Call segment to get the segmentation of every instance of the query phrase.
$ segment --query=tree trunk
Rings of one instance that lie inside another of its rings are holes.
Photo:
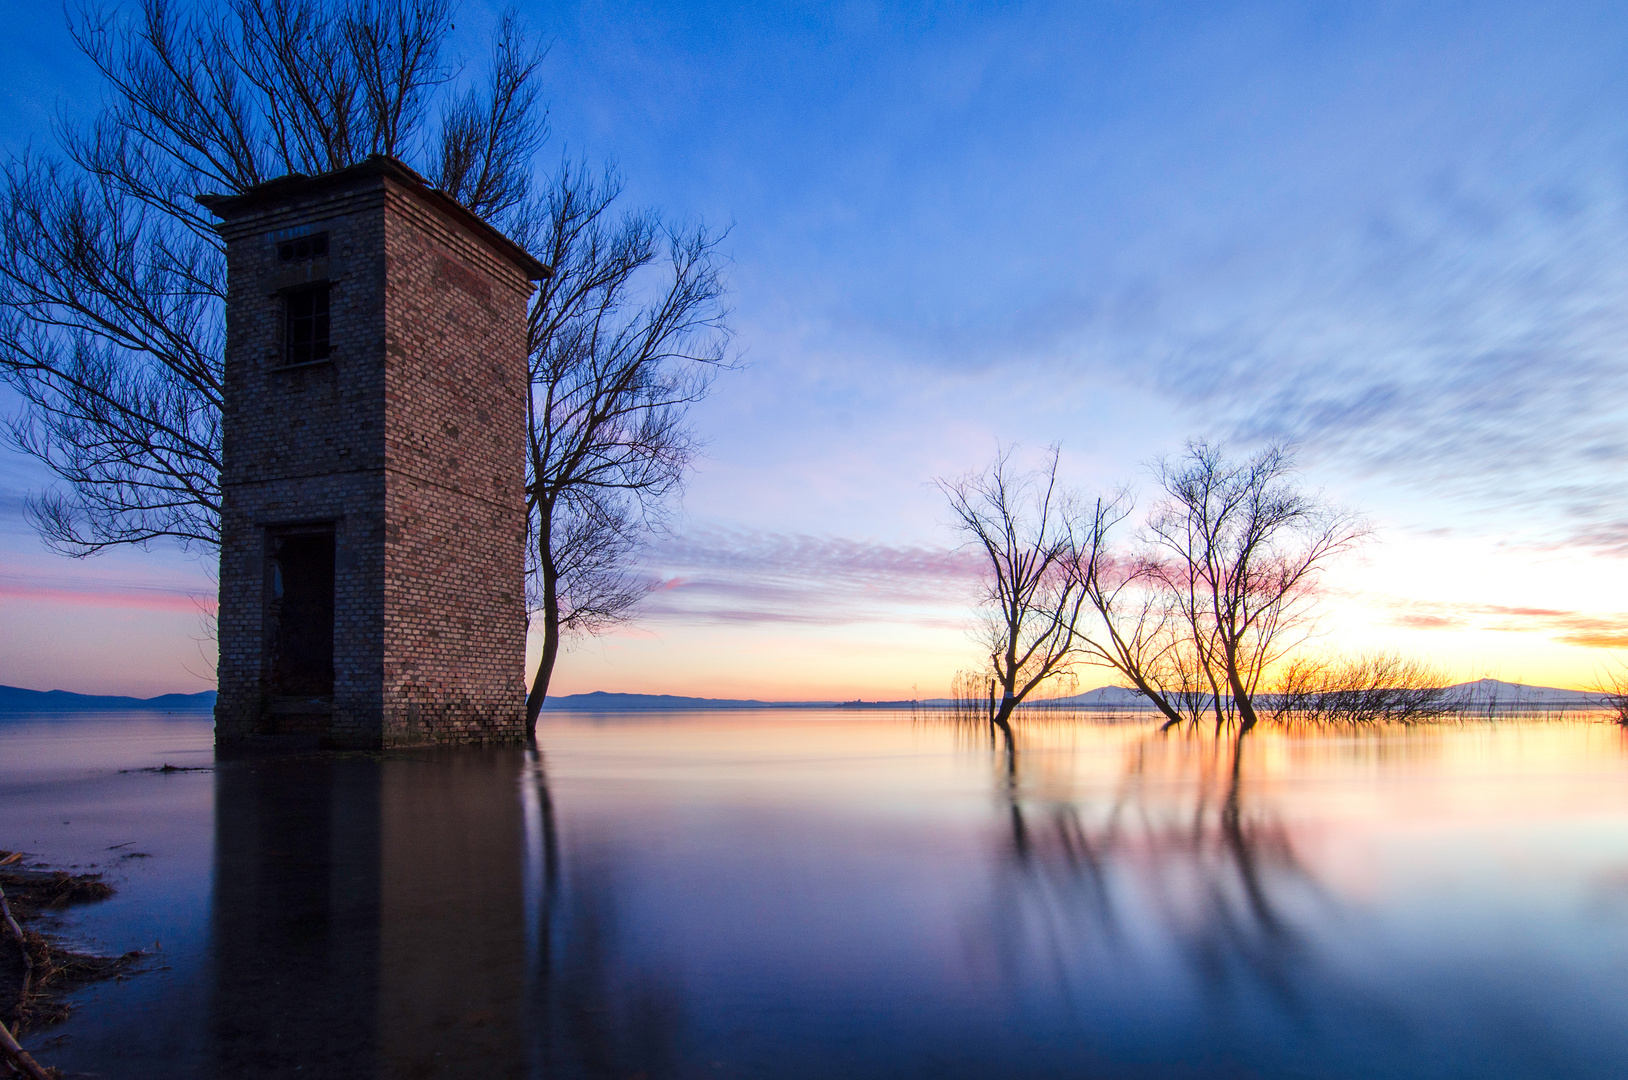
[[[545,548],[540,559],[543,590],[542,612],[544,627],[544,638],[542,652],[531,688],[526,699],[526,727],[529,738],[535,738],[537,721],[546,696],[560,646],[560,630],[558,588],[558,576]]]
[[[1240,735],[1249,731],[1257,724],[1257,716],[1250,698],[1239,689],[1234,690],[1234,699],[1242,720],[1240,727]]]
[[[1215,680],[1211,664],[1206,660],[1203,664],[1208,682],[1212,691],[1212,700],[1216,721],[1215,735],[1219,737],[1225,726],[1225,718],[1220,687]]]
[[[33,1080],[50,1080],[50,1075],[39,1065],[35,1059],[24,1050],[3,1023],[0,1023],[0,1047],[19,1075],[25,1076]]]
[[[1237,670],[1236,651],[1230,651],[1227,660],[1228,680],[1235,704],[1242,719],[1240,727],[1240,735],[1252,729],[1257,724],[1257,715],[1254,709],[1251,697],[1244,689]]]
[[[1167,718],[1159,730],[1164,731],[1183,722],[1184,717],[1176,712],[1164,695],[1154,690],[1151,685],[1137,674],[1131,674],[1131,678],[1137,690],[1154,703],[1157,709]]]
[[[993,719],[994,724],[998,727],[1010,738],[1011,732],[1010,719],[1018,703],[1018,699],[1014,697],[1011,691],[1006,690]]]

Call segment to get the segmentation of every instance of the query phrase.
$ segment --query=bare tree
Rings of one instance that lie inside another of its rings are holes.
[[[29,503],[33,522],[48,543],[73,556],[165,538],[208,546],[218,544],[221,388],[225,263],[222,242],[197,194],[237,193],[282,174],[333,171],[379,152],[416,164],[435,184],[501,228],[523,234],[532,211],[531,168],[547,126],[536,83],[541,58],[510,15],[501,19],[485,77],[465,78],[445,53],[454,14],[449,0],[241,0],[178,11],[163,0],[144,0],[136,12],[86,8],[70,23],[74,39],[101,75],[107,104],[93,124],[59,130],[60,157],[17,157],[6,163],[0,196],[0,373],[26,403],[10,432],[17,446],[46,463],[64,483]]]
[[[1311,596],[1327,564],[1368,535],[1366,523],[1298,485],[1291,451],[1275,444],[1242,461],[1232,461],[1213,443],[1190,442],[1182,459],[1160,461],[1157,472],[1165,495],[1146,522],[1147,567],[1173,605],[1186,637],[1179,652],[1202,677],[1219,728],[1235,712],[1243,732],[1259,722],[1254,699],[1266,669],[1305,639]]]
[[[218,543],[225,259],[219,234],[195,198],[200,193],[238,193],[282,174],[330,172],[378,153],[404,160],[555,269],[530,311],[529,599],[542,619],[546,646],[527,710],[536,718],[563,635],[594,631],[627,616],[647,589],[631,567],[666,498],[677,491],[697,445],[683,417],[725,355],[717,235],[667,227],[653,214],[611,215],[621,185],[613,174],[596,181],[568,161],[544,191],[531,180],[547,123],[537,84],[541,58],[510,15],[502,17],[484,75],[468,78],[446,54],[453,15],[451,0],[240,0],[178,12],[163,0],[145,0],[132,16],[97,8],[77,17],[71,30],[108,87],[107,106],[93,125],[61,130],[59,158],[23,157],[6,165],[0,221],[0,372],[28,405],[10,429],[16,445],[48,464],[64,484],[30,501],[31,518],[48,543],[73,556],[166,538],[211,547]]]
[[[612,215],[622,184],[613,172],[596,180],[568,161],[547,193],[547,209],[531,249],[554,270],[532,307],[528,477],[529,545],[534,573],[529,599],[543,626],[543,648],[527,702],[528,724],[534,729],[563,640],[573,633],[594,632],[628,617],[649,589],[632,570],[633,559],[650,529],[660,527],[669,498],[678,492],[699,445],[687,421],[687,408],[707,393],[713,375],[727,363],[729,337],[718,246],[721,237],[702,228],[668,228],[651,212]]]
[[[1093,543],[1100,533],[1079,533],[1077,497],[1059,488],[1057,474],[1060,452],[1054,445],[1046,465],[1027,473],[1013,468],[1013,448],[1002,449],[985,471],[936,483],[949,502],[966,545],[982,553],[987,560],[983,619],[975,634],[989,658],[992,681],[990,721],[1010,735],[1010,719],[1017,706],[1039,685],[1069,672],[1079,658],[1080,619],[1090,610],[1082,566],[1101,555]]]
[[[1406,724],[1438,720],[1462,714],[1469,704],[1466,695],[1454,692],[1443,672],[1428,663],[1392,652],[1376,652],[1347,657],[1297,656],[1289,659],[1276,670],[1269,691],[1272,720],[1283,723],[1342,726],[1385,722]]]
[[[1088,521],[1084,518],[1076,530],[1087,538],[1074,569],[1095,617],[1076,628],[1076,646],[1086,661],[1110,668],[1148,699],[1173,725],[1187,719],[1199,698],[1192,677],[1195,670],[1179,616],[1180,609],[1163,588],[1157,565],[1138,555],[1112,557],[1111,535],[1132,510],[1129,493],[1122,491],[1111,499],[1096,498]]]
[[[1614,721],[1620,725],[1628,727],[1628,663],[1614,656],[1606,668],[1598,676],[1592,688],[1597,695],[1596,701],[1598,706],[1608,711]]]
[[[1273,446],[1242,462],[1232,462],[1211,444],[1193,442],[1180,462],[1161,461],[1156,469],[1163,491],[1134,545],[1117,544],[1114,535],[1133,511],[1129,492],[1088,499],[1056,486],[1057,449],[1053,448],[1049,469],[1013,474],[1007,450],[985,472],[938,484],[949,498],[962,534],[989,559],[988,591],[979,636],[990,655],[991,719],[1004,728],[1017,704],[1041,682],[1071,673],[1080,662],[1107,667],[1162,712],[1167,728],[1213,715],[1218,730],[1236,718],[1245,733],[1259,721],[1253,700],[1268,669],[1306,639],[1312,593],[1326,565],[1368,533],[1364,522],[1297,486],[1289,451]],[[1435,708],[1421,671],[1386,668],[1391,673],[1418,676],[1386,710],[1417,715]]]

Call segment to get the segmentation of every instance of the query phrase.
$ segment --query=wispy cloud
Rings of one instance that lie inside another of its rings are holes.
[[[1410,629],[1468,629],[1543,634],[1563,644],[1592,648],[1619,648],[1628,646],[1628,612],[1615,613],[1473,603],[1431,602],[1393,598],[1378,605],[1392,610],[1391,624]]]
[[[730,624],[792,624],[827,626],[883,621],[907,621],[914,625],[960,625],[951,612],[964,610],[974,593],[979,567],[975,559],[949,549],[915,545],[893,545],[850,538],[769,532],[723,527],[700,527],[653,550],[649,566],[663,581],[646,606],[646,617]]]
[[[1343,235],[1326,236],[1321,261],[1248,277],[1267,284],[1230,305],[1171,319],[1172,331],[1142,343],[1145,371],[1163,393],[1217,416],[1233,435],[1248,440],[1279,438],[1300,442],[1314,459],[1347,471],[1381,475],[1492,518],[1542,508],[1549,532],[1566,543],[1628,553],[1628,520],[1620,495],[1628,463],[1628,308],[1628,201],[1616,185],[1541,179],[1516,192],[1442,191],[1411,207],[1380,212]]]
[[[191,583],[146,584],[115,581],[88,576],[59,575],[31,573],[25,577],[12,571],[0,571],[0,598],[73,606],[133,609],[160,612],[212,612],[216,605],[216,595],[210,588]]]

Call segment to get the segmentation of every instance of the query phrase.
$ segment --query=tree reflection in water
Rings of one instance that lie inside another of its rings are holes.
[[[535,1060],[543,1077],[671,1075],[677,1062],[683,1021],[682,999],[677,984],[642,966],[625,951],[618,921],[615,860],[608,852],[582,846],[573,851],[569,875],[565,871],[543,753],[534,748],[527,749],[523,801],[528,817],[528,861],[536,870],[527,877],[536,883],[532,951],[535,961],[528,991],[533,1004]]]
[[[1024,980],[1028,963],[1047,968],[1075,1011],[1109,984],[1163,983],[1170,1008],[1192,1005],[1211,1017],[1264,1006],[1295,1027],[1313,1015],[1308,998],[1338,992],[1338,977],[1319,956],[1307,926],[1337,921],[1344,913],[1297,855],[1282,819],[1250,803],[1250,736],[1155,733],[1132,743],[1116,787],[1100,799],[1080,798],[1071,781],[1073,755],[1025,745],[1024,729],[995,748],[996,786],[1011,826],[988,921],[1000,964],[1013,984]],[[1191,1000],[1169,999],[1170,986],[1191,987]]]
[[[348,1077],[829,1076],[1622,1076],[1623,923],[1613,905],[1621,892],[1626,737],[1614,728],[1578,724],[1373,732],[1354,737],[1255,731],[1241,743],[1108,724],[1020,723],[1010,747],[980,728],[958,753],[942,736],[868,718],[702,718],[556,725],[549,760],[520,748],[222,761],[213,776],[214,878],[152,879],[211,906],[207,965],[200,934],[168,954],[146,997],[85,1003],[78,1062],[116,1076]],[[103,1039],[109,1015],[140,1038]],[[721,753],[720,730],[743,736]]]

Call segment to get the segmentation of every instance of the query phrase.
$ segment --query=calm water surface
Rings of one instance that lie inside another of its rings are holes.
[[[1343,737],[1254,734],[1243,743],[1151,735],[1145,724],[1031,725],[1010,760],[984,738],[899,715],[774,712],[547,718],[537,754],[522,750],[330,755],[214,762],[207,721],[105,716],[0,721],[0,845],[107,872],[119,895],[69,917],[71,933],[102,950],[152,949],[145,974],[84,992],[75,1019],[30,1041],[48,1063],[104,1077],[1626,1077],[1628,1056],[1628,741],[1616,727],[1590,722],[1475,725]],[[167,763],[201,771],[133,772]]]

